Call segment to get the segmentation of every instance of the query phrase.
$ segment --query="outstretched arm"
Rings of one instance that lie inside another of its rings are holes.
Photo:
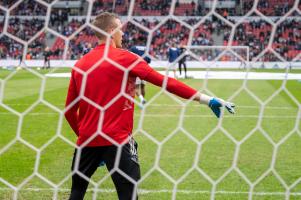
[[[224,107],[232,114],[236,113],[234,109],[235,105],[233,103],[224,101],[223,99],[211,97],[205,94],[203,94],[190,87],[183,83],[173,78],[168,77],[167,80],[166,90],[180,97],[187,99],[192,99],[202,104],[208,105],[217,117],[219,118],[221,114],[221,108]],[[147,71],[146,76],[142,77],[141,78],[151,83],[160,87],[162,87],[164,80],[164,76],[159,73],[148,66],[144,66],[144,70]],[[138,70],[135,70],[137,74],[135,74],[139,77],[140,73],[139,67]]]

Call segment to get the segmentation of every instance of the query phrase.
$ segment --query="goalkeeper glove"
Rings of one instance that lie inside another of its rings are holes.
[[[235,104],[230,102],[224,101],[223,99],[211,97],[207,95],[203,94],[201,94],[200,101],[200,103],[208,105],[216,116],[219,118],[221,114],[221,107],[225,107],[228,111],[229,113],[233,114],[235,113],[234,106],[235,108]]]

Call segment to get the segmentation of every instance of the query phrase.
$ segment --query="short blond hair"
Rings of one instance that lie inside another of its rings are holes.
[[[115,21],[115,19],[119,19],[119,18],[116,14],[107,12],[100,13],[102,14],[97,15],[92,24],[103,31],[107,33],[110,28],[117,28],[118,26]],[[102,39],[101,40],[106,38],[106,35],[105,35],[100,32],[96,30],[94,32],[98,39]]]

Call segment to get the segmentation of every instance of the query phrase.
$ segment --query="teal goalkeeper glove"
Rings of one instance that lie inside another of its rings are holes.
[[[221,111],[221,107],[225,107],[229,113],[234,114],[235,112],[234,107],[235,109],[235,104],[233,103],[224,101],[223,99],[211,97],[204,94],[201,94],[200,101],[200,103],[207,104],[211,109],[218,119],[219,117],[220,119]]]
[[[227,109],[229,113],[233,114],[235,113],[234,106],[235,108],[235,104],[230,102],[225,102],[224,100],[216,98],[212,98],[209,102],[208,106],[210,107],[213,112],[217,117],[218,118],[219,118],[221,113],[221,109],[219,109],[223,106]]]

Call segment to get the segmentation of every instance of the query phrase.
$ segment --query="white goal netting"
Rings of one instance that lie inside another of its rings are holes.
[[[145,55],[151,58],[151,65],[167,76],[172,74],[169,69],[185,57],[188,70],[187,79],[177,74],[185,83],[202,92],[236,102],[238,110],[234,117],[224,113],[222,118],[217,121],[209,109],[192,102],[180,99],[160,89],[147,85],[146,92],[147,103],[139,111],[139,100],[130,98],[122,91],[119,95],[127,97],[136,104],[134,137],[138,140],[142,179],[137,183],[139,198],[144,199],[301,199],[301,122],[300,87],[301,35],[301,1],[247,0],[234,1],[200,0],[173,0],[155,1],[139,0],[135,1],[125,0],[74,0],[70,1],[58,0],[5,0],[0,2],[0,82],[0,199],[67,199],[70,191],[71,177],[73,173],[70,169],[76,138],[64,119],[64,104],[70,68],[82,56],[85,49],[95,47],[98,41],[93,31],[101,31],[91,24],[95,16],[104,11],[111,11],[120,15],[123,25],[124,36],[123,47],[128,49],[142,39],[147,49]],[[100,167],[90,181],[86,199],[117,199],[116,192],[109,174],[104,167]],[[169,64],[167,53],[172,44],[188,49],[175,61]],[[50,61],[50,69],[45,69],[44,56],[45,51],[51,52]],[[97,107],[101,107],[85,97],[80,97]],[[119,171],[118,166],[112,171]]]

